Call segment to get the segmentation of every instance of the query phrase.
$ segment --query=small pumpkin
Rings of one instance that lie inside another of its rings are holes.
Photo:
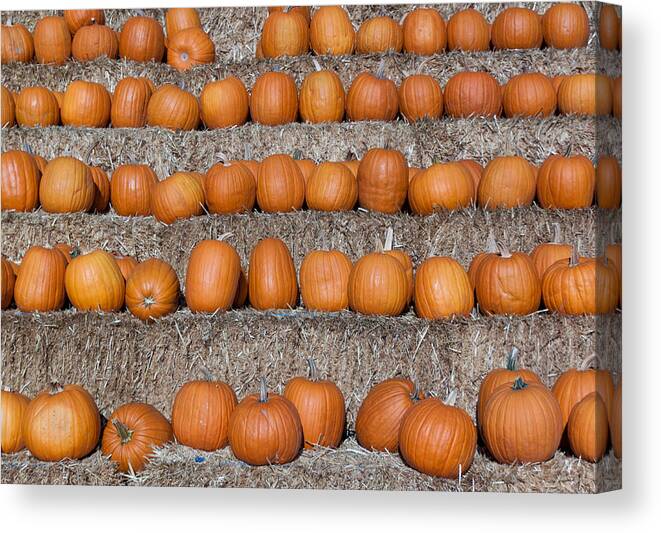
[[[53,93],[48,88],[35,86],[22,89],[16,97],[15,104],[15,112],[16,122],[22,126],[33,127],[37,126],[46,127],[60,124],[60,109],[57,101]]]
[[[117,84],[111,102],[111,121],[113,127],[131,127],[136,128],[145,126],[147,117],[147,111],[148,103],[155,89],[153,83],[148,78],[142,77],[128,77],[120,80]]]
[[[310,43],[312,48],[317,55],[338,55],[353,54],[355,43],[355,31],[347,13],[345,9],[340,6],[320,6],[315,12],[310,21]]]
[[[382,148],[371,148],[364,156],[359,165],[357,174],[358,186],[358,200],[360,207],[373,211],[390,214],[400,211],[406,200],[409,182],[408,177],[408,167],[406,159],[402,153],[397,150]]]
[[[447,25],[447,44],[449,50],[478,51],[487,51],[490,47],[491,30],[489,25],[482,14],[474,9],[471,8],[458,11],[451,16]]]
[[[599,40],[602,48],[610,50],[615,50],[619,45],[619,34],[621,31],[621,22],[614,5],[603,4],[601,8],[599,18]]]
[[[530,205],[535,197],[537,185],[537,179],[535,169],[527,160],[518,156],[503,156],[495,158],[488,163],[483,172],[477,191],[478,204],[485,209],[511,208]]]
[[[146,62],[153,61],[160,62],[163,58],[165,50],[165,39],[161,24],[153,18],[144,16],[135,16],[129,18],[124,24],[121,30],[119,38],[119,57],[123,59],[128,59],[140,62]]]
[[[13,299],[15,280],[16,277],[9,261],[3,257],[1,259],[1,309],[4,310],[10,306]]]
[[[214,63],[215,57],[215,49],[214,44],[206,32],[199,27],[191,27],[179,31],[172,36],[169,36],[167,43],[167,63],[179,71],[185,71],[199,65]]]
[[[79,61],[91,61],[101,57],[106,57],[110,59],[116,59],[118,55],[118,40],[114,30],[107,26],[94,24],[80,28],[75,34],[72,41],[72,54],[75,59]]]
[[[463,71],[456,74],[450,78],[445,87],[444,94],[444,106],[448,115],[457,118],[476,116],[500,116],[502,107],[502,96],[500,86],[495,78],[486,72]]]
[[[0,121],[0,127],[11,127],[16,125],[16,103],[13,95],[9,89],[8,89],[3,85],[1,86]]]
[[[173,130],[183,130],[185,131],[194,130],[198,127],[200,119],[200,113],[199,104],[197,98],[190,93],[172,84],[163,84],[152,94],[147,106],[147,125],[152,126],[156,126]]]
[[[621,120],[622,118],[622,78],[623,77],[619,76],[613,79],[612,94],[612,114],[616,117]]]
[[[561,113],[566,114],[589,115],[610,115],[613,105],[611,81],[608,77],[600,74],[576,74],[563,79],[558,89],[558,108]]]
[[[208,170],[205,181],[206,199],[209,212],[224,214],[248,212],[253,209],[256,197],[256,188],[255,179],[249,169],[243,163],[228,163],[222,162],[214,165]]]
[[[187,172],[178,172],[163,180],[154,184],[151,190],[150,209],[155,218],[165,224],[171,224],[179,220],[201,215],[204,213],[205,191],[199,180]]]
[[[555,111],[557,103],[556,92],[550,79],[540,73],[524,73],[513,77],[507,82],[503,94],[503,108],[506,116],[510,117],[519,116],[537,116],[546,117],[552,115]]]
[[[296,84],[291,76],[283,72],[276,71],[265,73],[259,76],[253,86],[250,101],[250,113],[253,121],[265,125],[278,125],[295,122],[298,112],[298,97]]]
[[[61,110],[61,118],[63,125],[81,127],[105,127],[110,123],[111,100],[110,94],[104,86],[98,83],[76,80],[69,84],[64,94]]]
[[[347,211],[353,209],[357,201],[358,195],[358,184],[356,176],[343,164],[338,162],[324,162],[317,166],[311,176],[307,181],[305,197],[308,208],[323,211]]]
[[[260,163],[257,176],[257,186],[256,197],[257,203],[261,210],[268,213],[277,212],[287,212],[301,209],[305,198],[305,182],[302,174],[297,164],[288,154],[276,154],[266,158]]]
[[[241,80],[234,76],[229,76],[224,79],[210,82],[205,85],[200,95],[201,118],[206,128],[225,128],[245,124],[249,114],[249,96],[245,86]]]
[[[438,210],[454,210],[469,207],[475,199],[475,188],[473,179],[466,167],[456,162],[437,163],[420,172],[414,176],[409,185],[408,195],[409,205],[414,213],[421,215],[429,215]]]
[[[166,262],[156,258],[150,258],[135,266],[126,283],[125,296],[126,306],[133,315],[144,321],[153,320],[175,312],[178,306],[179,290],[179,281],[173,268]]]
[[[253,249],[250,257],[248,277],[249,300],[251,305],[258,310],[295,308],[298,300],[298,290],[296,272],[291,254],[285,243],[279,239],[267,238],[259,241]]]
[[[25,412],[30,401],[28,397],[18,392],[13,392],[6,388],[0,392],[0,419],[1,451],[8,454],[20,451],[25,447],[22,431]],[[4,257],[3,259],[3,273],[4,271]]]
[[[537,181],[537,197],[541,207],[545,208],[568,209],[583,208],[591,206],[593,201],[595,188],[595,169],[592,162],[583,155],[565,157],[558,155],[554,155],[547,158],[539,169]]]
[[[352,121],[381,120],[391,121],[396,118],[399,108],[397,88],[393,81],[384,77],[385,63],[382,61],[375,75],[369,72],[363,72],[354,79],[347,93],[346,102],[346,114],[348,119]]]
[[[446,48],[447,41],[446,22],[437,10],[430,8],[417,8],[407,14],[403,22],[403,50],[406,52],[421,55],[432,55],[442,51]]]
[[[65,284],[67,295],[72,304],[80,311],[103,311],[108,312],[120,310],[124,306],[125,290],[125,280],[114,258],[108,253],[102,250],[97,250],[73,258],[66,269]]]
[[[171,37],[175,35],[180,31],[190,28],[201,27],[201,23],[198,12],[195,8],[171,8],[166,10],[165,17],[165,26],[168,37]]]
[[[341,122],[344,116],[346,99],[345,91],[339,76],[331,70],[320,70],[308,74],[301,85],[299,97],[299,109],[302,120],[309,123]]]
[[[481,179],[482,173],[484,169],[482,165],[478,162],[474,160],[470,159],[464,159],[456,161],[465,167],[469,172],[473,180],[475,191],[476,196],[477,194],[477,190]]]
[[[388,16],[372,17],[366,20],[362,23],[356,36],[356,52],[363,54],[391,52],[400,53],[403,45],[403,30],[399,23]]]
[[[562,49],[581,48],[587,45],[590,32],[588,15],[585,10],[581,5],[569,3],[556,3],[547,9],[542,18],[542,27],[544,40],[547,46],[554,48]]]
[[[26,63],[31,61],[34,55],[34,43],[32,35],[26,27],[22,24],[18,23],[13,25],[2,25],[0,29],[1,55],[1,63],[5,65],[16,62],[21,62]]]
[[[549,267],[558,261],[570,259],[572,254],[572,245],[561,242],[560,229],[560,223],[553,223],[554,232],[553,241],[537,245],[531,254],[531,257],[540,280],[542,280]]]
[[[491,40],[495,49],[525,49],[540,48],[543,41],[543,31],[541,18],[537,13],[530,9],[517,7],[513,7],[505,9],[498,14],[493,23],[491,29]]]
[[[102,213],[107,211],[110,203],[110,181],[105,171],[99,167],[93,166],[89,166],[90,174],[95,186],[95,191],[94,202],[92,208],[92,210],[98,213]]]
[[[34,29],[33,34],[35,57],[38,63],[51,64],[55,64],[59,65],[64,64],[71,54],[71,45],[72,43],[71,34],[64,18],[59,16],[47,16],[38,20]]]
[[[273,58],[283,56],[297,56],[307,54],[310,41],[308,20],[299,12],[291,10],[270,13],[264,22],[260,42],[263,55],[267,58]]]
[[[620,378],[612,402],[612,406],[609,418],[610,439],[615,457],[621,460],[622,456],[622,378]]]
[[[158,178],[152,169],[146,165],[125,164],[117,167],[111,176],[111,203],[116,213],[123,216],[146,216],[151,214],[151,191],[154,185],[158,182]]]
[[[466,272],[458,262],[448,257],[432,257],[427,259],[418,267],[415,277],[415,310],[418,317],[431,320],[447,318],[455,316],[469,316],[474,306],[473,290]]]
[[[56,249],[50,249],[38,246],[32,246],[26,252],[21,263],[14,286],[14,300],[18,309],[24,312],[44,312],[58,310],[63,307],[65,299],[65,270],[67,266],[64,256]]]
[[[47,212],[54,213],[86,212],[90,210],[95,200],[96,187],[92,178],[90,168],[79,160],[72,157],[64,156],[52,159],[46,167],[39,185],[39,197],[42,208]]]
[[[127,281],[134,270],[140,263],[135,258],[131,256],[118,254],[114,254],[113,257],[116,262],[125,281]]]
[[[590,462],[596,462],[604,456],[607,448],[609,436],[608,415],[603,401],[597,392],[593,392],[586,396],[574,406],[570,414],[567,425],[567,432],[569,444],[574,455]]]
[[[31,211],[35,209],[39,202],[39,186],[41,175],[34,157],[27,152],[19,150],[10,150],[3,153],[0,159],[0,181],[1,185],[0,194],[0,205],[2,210]]]
[[[332,312],[341,311],[348,308],[348,281],[352,266],[351,260],[343,253],[337,250],[315,250],[308,253],[301,263],[299,276],[300,280],[300,288],[303,305],[308,309],[313,311]]]
[[[415,74],[407,77],[402,81],[398,90],[399,104],[399,109],[406,119],[411,122],[425,118],[438,119],[443,113],[443,94],[440,84],[433,77],[423,74]]]
[[[71,34],[75,36],[79,30],[90,25],[105,25],[105,15],[103,10],[99,9],[80,9],[78,10],[64,10],[64,19]]]

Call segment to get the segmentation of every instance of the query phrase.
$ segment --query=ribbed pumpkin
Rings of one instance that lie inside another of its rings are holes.
[[[439,118],[443,113],[443,96],[441,87],[437,80],[428,75],[422,74],[415,74],[407,77],[402,81],[398,90],[399,104],[399,108],[403,116],[411,122],[425,118]]]
[[[125,281],[127,281],[139,263],[134,257],[126,255],[117,254],[113,254],[113,258],[114,258]]]
[[[621,168],[617,159],[610,156],[602,156],[599,160],[596,169],[596,181],[595,185],[597,205],[601,208],[608,209],[614,209],[621,206],[622,184]]]
[[[197,10],[193,8],[171,8],[166,10],[165,17],[165,26],[168,37],[172,37],[177,33],[182,30],[193,27],[201,27],[201,22]]]
[[[1,52],[1,63],[4,65],[16,62],[30,62],[34,55],[34,43],[32,35],[22,23],[11,25],[2,25],[0,30]]]
[[[561,113],[566,114],[591,115],[609,115],[612,110],[612,93],[611,82],[609,78],[600,74],[576,74],[563,79],[558,89],[558,108]]]
[[[200,95],[201,118],[206,128],[223,128],[245,124],[249,114],[249,96],[245,86],[241,80],[234,76],[228,76],[227,78],[210,82],[205,85]]]
[[[606,451],[609,437],[608,414],[604,403],[598,393],[594,392],[589,394],[574,406],[570,414],[567,425],[567,432],[569,444],[574,455],[590,462],[596,462],[603,457]]]
[[[111,461],[117,462],[119,471],[124,472],[138,472],[144,469],[149,458],[153,453],[153,449],[172,440],[173,435],[171,426],[167,419],[153,406],[145,403],[129,403],[121,406],[111,414],[103,432],[101,447],[102,454],[110,456]]]
[[[257,186],[256,199],[261,210],[265,212],[285,212],[298,210],[302,207],[305,197],[305,183],[301,172],[297,164],[288,154],[275,154],[264,159],[259,166],[257,178]]]
[[[551,458],[559,446],[563,430],[562,415],[557,401],[553,395],[544,385],[537,383],[528,383],[518,376],[513,384],[505,384],[498,387],[486,403],[483,413],[481,430],[484,441],[491,455],[500,463],[508,464],[515,463],[528,463],[545,461]]]
[[[66,269],[65,280],[65,286],[68,298],[75,307],[81,311],[103,311],[108,312],[120,310],[124,306],[125,288],[125,280],[114,258],[108,253],[102,250],[97,250],[73,258]]]
[[[295,122],[298,112],[298,99],[296,83],[288,73],[275,71],[265,73],[259,76],[253,86],[250,101],[250,113],[253,121],[265,125],[278,125]]]
[[[620,300],[621,302],[622,279],[622,247],[621,243],[611,243],[606,245],[605,252],[605,256],[608,262],[616,269],[618,276],[619,285],[620,293]]]
[[[156,258],[149,258],[136,266],[133,270],[126,283],[125,300],[128,310],[135,316],[144,321],[152,320],[172,313],[177,310],[179,293],[179,281],[173,268],[166,262]]]
[[[343,253],[337,250],[315,250],[308,253],[301,263],[299,276],[300,280],[300,289],[303,305],[308,309],[313,311],[332,312],[342,311],[348,307],[348,282],[352,266],[351,260]]]
[[[273,238],[267,238],[259,241],[252,251],[250,258],[248,278],[249,298],[250,304],[257,310],[296,308],[298,297],[298,290],[295,267],[289,250],[283,241]]]
[[[117,167],[111,176],[111,203],[116,213],[123,216],[146,216],[151,214],[151,189],[158,182],[158,178],[152,169],[146,165],[125,164]]]
[[[572,253],[572,247],[570,244],[562,243],[560,233],[560,223],[553,223],[554,232],[553,241],[538,245],[532,252],[531,256],[540,280],[542,280],[544,275],[549,267],[558,261],[563,260],[570,260]]]
[[[530,205],[535,197],[537,179],[535,169],[528,161],[518,156],[503,156],[495,158],[488,163],[483,172],[477,191],[478,204],[485,209],[511,208]]]
[[[226,163],[222,162],[214,165],[208,170],[205,183],[206,195],[206,200],[209,212],[223,214],[238,213],[251,211],[254,207],[256,195],[256,186],[254,177],[245,165],[241,163]]]
[[[344,164],[337,162],[324,162],[317,166],[306,184],[306,201],[308,208],[323,211],[345,211],[353,209],[357,201],[358,195],[358,183],[356,178]]]
[[[621,22],[614,5],[603,4],[601,8],[599,19],[599,40],[602,48],[610,50],[615,50],[619,44],[619,34],[621,31]]]
[[[344,431],[345,421],[345,403],[343,394],[335,383],[329,380],[320,380],[317,375],[316,365],[313,359],[308,359],[309,369],[309,377],[294,377],[287,382],[283,394],[295,407],[300,417],[302,426],[304,447],[308,449],[317,446],[335,448],[340,445]]]
[[[193,130],[198,127],[200,119],[200,111],[197,98],[190,93],[172,84],[163,84],[154,92],[149,100],[147,107],[147,124],[150,126],[156,126],[173,130]]]
[[[359,164],[357,176],[358,184],[358,200],[360,207],[373,211],[391,214],[400,211],[406,199],[408,187],[408,165],[404,156],[400,151],[381,148],[371,148],[365,155]]]
[[[9,261],[3,257],[1,259],[1,310],[7,309],[12,304],[16,276]],[[347,274],[347,280],[348,278],[348,272]]]
[[[186,71],[198,65],[211,64],[215,59],[215,49],[214,44],[206,32],[199,27],[193,27],[181,30],[172,36],[169,36],[167,42],[167,63],[179,71]]]
[[[477,194],[477,190],[481,179],[482,173],[484,169],[480,163],[474,160],[468,159],[464,159],[456,161],[465,167],[469,172],[473,180],[475,191],[476,196]]]
[[[16,125],[16,105],[13,94],[3,85],[1,86],[0,121],[0,127],[11,127]]]
[[[18,309],[25,312],[43,312],[57,310],[63,307],[65,299],[65,270],[67,266],[64,256],[56,249],[50,249],[37,246],[31,246],[24,255],[14,286],[14,300]]]
[[[609,418],[610,439],[615,457],[622,458],[622,378],[620,378],[612,402],[612,406]]]
[[[118,55],[118,40],[115,31],[108,26],[93,24],[95,25],[84,26],[74,34],[72,45],[72,54],[75,59],[79,61],[90,61],[102,57],[107,57],[111,59],[116,59]]]
[[[502,243],[499,247],[500,253],[486,256],[480,265],[475,275],[476,295],[481,310],[487,314],[512,315],[526,315],[539,310],[541,295],[541,283],[532,260],[527,254],[520,252],[511,253]]]
[[[321,6],[316,11],[312,17],[310,23],[310,44],[315,53],[319,55],[341,55],[353,53],[355,42],[355,31],[347,13],[341,6]]]
[[[228,444],[229,423],[230,417],[238,402],[233,389],[225,383],[220,381],[201,381],[197,380],[185,383],[176,394],[172,408],[172,427],[178,443],[189,447],[206,451],[212,451],[223,448]]]
[[[472,286],[466,272],[458,262],[448,257],[432,257],[427,259],[418,267],[415,277],[415,309],[417,316],[430,320],[447,318],[455,316],[467,316],[471,313],[474,303]]]
[[[57,16],[48,16],[38,20],[34,29],[33,34],[35,57],[38,63],[57,64],[64,64],[71,54],[71,35],[64,18]]]
[[[186,288],[185,293],[187,305],[191,311],[213,313],[219,310],[227,310],[231,307],[236,295],[241,271],[241,262],[239,256],[234,247],[224,241],[204,240],[197,243],[191,253],[186,273]]]
[[[525,8],[514,7],[505,9],[498,14],[493,23],[491,29],[491,40],[495,49],[523,49],[538,48],[542,45],[543,39],[543,33],[541,17],[531,9]]]
[[[347,93],[346,102],[346,114],[348,119],[352,121],[381,120],[391,121],[396,118],[399,108],[397,88],[393,81],[384,77],[385,62],[381,62],[376,75],[369,72],[363,72],[354,79]]]
[[[146,125],[148,103],[155,89],[153,84],[148,78],[140,77],[128,77],[120,80],[117,84],[112,98],[111,111],[111,121],[113,127],[142,127]]]
[[[110,123],[111,99],[109,92],[103,85],[97,83],[78,80],[69,84],[64,94],[61,110],[61,118],[63,125],[81,127],[105,127]]]
[[[28,397],[18,392],[13,392],[6,388],[0,392],[0,423],[1,449],[2,453],[15,453],[23,449],[25,445],[22,433],[22,427],[25,412],[30,401]],[[4,270],[4,258],[3,260],[3,272]]]
[[[612,94],[612,111],[613,115],[621,120],[622,118],[622,77],[620,76],[613,79]]]
[[[407,14],[403,22],[403,51],[420,55],[432,55],[444,50],[447,42],[446,24],[444,19],[437,10],[429,8],[417,8]]]
[[[252,465],[283,464],[293,461],[298,455],[303,445],[303,431],[300,417],[294,405],[285,397],[267,392],[266,383],[262,378],[259,393],[248,396],[241,401],[232,413],[229,425],[229,443],[233,453],[240,460]]]
[[[489,50],[490,44],[491,30],[489,25],[482,14],[474,9],[470,8],[459,11],[453,14],[450,18],[447,25],[447,44],[449,50],[478,51],[485,51]]]
[[[178,172],[159,182],[152,187],[150,201],[151,211],[156,219],[166,224],[171,224],[178,220],[202,215],[204,211],[205,193],[203,187],[197,178],[186,172]]]
[[[22,427],[22,434],[27,448],[34,457],[42,461],[59,461],[63,459],[81,459],[91,453],[98,444],[101,428],[101,422],[98,409],[91,395],[79,385],[68,385],[62,386],[54,384],[47,389],[36,395],[25,410]]]
[[[409,185],[408,195],[409,205],[414,213],[422,215],[429,215],[438,210],[454,210],[470,206],[475,197],[475,190],[474,183],[469,171],[462,164],[455,162],[448,163],[437,163],[420,172],[414,176]]]
[[[558,3],[551,6],[544,14],[542,18],[542,27],[544,40],[547,46],[561,49],[580,48],[587,45],[590,32],[588,15],[583,7],[577,4],[565,3]]]
[[[81,29],[89,25],[105,25],[105,18],[104,11],[100,9],[80,9],[78,10],[64,10],[64,19],[71,34],[74,35]]]
[[[402,421],[407,413],[424,395],[411,380],[404,378],[392,378],[383,381],[372,387],[362,402],[356,416],[355,429],[357,441],[363,447],[369,450],[397,452],[399,445],[399,438]]]
[[[160,62],[163,58],[165,50],[165,40],[161,24],[156,20],[150,17],[142,16],[137,16],[128,18],[121,30],[119,38],[119,54],[120,58],[143,62],[153,61]]]
[[[362,23],[356,36],[356,52],[364,54],[375,53],[379,53],[392,51],[397,53],[401,52],[403,44],[403,31],[401,26],[389,16],[372,17]]]
[[[290,12],[296,12],[302,14],[308,24],[310,23],[310,6],[268,6],[267,9],[269,14],[276,12],[281,12],[287,10]]]
[[[110,200],[110,181],[104,170],[99,167],[90,166],[90,176],[94,182],[95,188],[94,202],[92,208],[93,211],[100,213],[107,212]]]
[[[68,156],[53,158],[46,167],[39,185],[39,196],[41,205],[44,211],[52,213],[62,213],[88,211],[92,208],[95,199],[96,187],[92,178],[90,168],[79,160]]]
[[[550,79],[541,73],[525,73],[513,77],[507,82],[503,94],[503,107],[505,115],[509,117],[520,116],[540,116],[544,117],[552,115],[555,111],[557,103],[556,92]]]
[[[589,207],[592,203],[594,197],[595,183],[595,170],[591,161],[582,155],[565,157],[558,155],[553,155],[546,159],[539,169],[537,183],[537,197],[541,207],[546,208],[569,209]]]
[[[465,71],[456,74],[449,79],[444,90],[444,106],[448,115],[457,118],[476,116],[500,116],[502,105],[501,89],[496,79],[486,72],[477,72]]]
[[[308,74],[301,85],[299,97],[299,109],[302,120],[309,123],[340,122],[344,118],[346,96],[342,83],[338,75],[331,70],[320,70]]]
[[[296,56],[306,54],[309,49],[309,23],[300,12],[287,10],[278,12],[271,13],[264,22],[261,37],[261,49],[265,58],[273,58],[283,56]]]
[[[0,181],[1,185],[0,196],[0,205],[2,210],[31,211],[35,209],[39,202],[39,186],[41,174],[34,158],[27,152],[19,150],[10,150],[3,153],[0,159]]]
[[[53,93],[48,89],[44,87],[28,87],[21,90],[16,97],[15,104],[15,111],[16,121],[19,125],[30,127],[40,126],[44,127],[58,125],[60,121],[60,109],[57,101]]]

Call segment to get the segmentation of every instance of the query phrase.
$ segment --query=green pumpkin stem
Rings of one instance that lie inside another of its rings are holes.
[[[133,431],[128,429],[125,424],[115,418],[112,422],[117,432],[120,437],[122,444],[126,444],[132,440]]]
[[[307,359],[307,363],[309,368],[309,377],[311,381],[317,381],[318,379],[318,374],[315,361],[314,362],[314,358],[311,357]]]
[[[525,389],[528,385],[520,376],[516,378],[512,387],[512,390],[521,390]]]
[[[518,361],[519,350],[517,347],[513,347],[510,353],[507,358],[506,363],[506,369],[510,371],[517,371]]]
[[[259,399],[260,403],[266,403],[268,400],[268,392],[267,387],[266,380],[263,376],[260,380],[260,386]]]

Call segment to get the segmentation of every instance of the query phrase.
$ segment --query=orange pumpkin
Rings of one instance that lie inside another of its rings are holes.
[[[567,114],[590,115],[609,115],[613,107],[612,89],[610,78],[600,74],[576,74],[563,79],[558,89],[558,108],[560,113]]]
[[[259,76],[253,85],[250,103],[250,113],[253,121],[265,125],[278,125],[295,122],[298,112],[298,98],[296,84],[291,76],[283,72],[274,71],[265,73]]]
[[[432,55],[442,51],[445,49],[447,43],[446,22],[437,10],[429,8],[417,8],[407,14],[403,22],[403,50],[406,52],[421,55]]]
[[[340,122],[344,118],[346,97],[342,83],[338,75],[331,70],[320,70],[306,75],[301,86],[299,98],[299,109],[302,120],[309,123]]]
[[[65,270],[67,266],[64,256],[56,249],[49,249],[38,246],[33,246],[28,249],[23,258],[20,269],[17,274],[14,289],[14,300],[18,309],[25,312],[43,312],[57,310],[63,307],[65,299]]]
[[[118,254],[114,254],[113,257],[116,262],[125,281],[127,281],[132,273],[139,263],[134,257]]]
[[[511,7],[505,9],[498,14],[493,23],[491,29],[491,40],[495,49],[525,49],[538,48],[542,45],[543,39],[543,33],[541,17],[537,13],[532,10],[527,8]]]
[[[176,311],[178,306],[179,290],[179,282],[175,271],[168,263],[156,258],[149,258],[136,266],[133,270],[126,283],[125,300],[128,310],[135,316],[144,321],[153,320],[167,315]]]
[[[519,116],[540,116],[545,117],[554,114],[557,103],[556,92],[550,79],[540,73],[525,73],[513,77],[507,82],[503,94],[503,108],[506,116],[510,117]]]
[[[155,183],[151,190],[150,204],[152,213],[156,219],[166,224],[171,224],[179,220],[201,215],[204,213],[205,193],[203,186],[197,178],[186,172],[177,172],[164,180]]]
[[[610,156],[602,156],[599,160],[596,169],[596,181],[595,185],[597,205],[601,208],[608,209],[615,209],[621,206],[622,184],[621,168],[617,159]]]
[[[260,42],[263,55],[267,58],[273,58],[283,56],[297,56],[306,54],[309,49],[309,24],[305,17],[299,12],[295,11],[282,11],[271,13],[264,22]]]
[[[1,86],[0,121],[0,127],[11,127],[16,125],[16,104],[12,92],[3,85]]]
[[[46,167],[39,185],[39,196],[41,205],[44,210],[51,213],[85,212],[90,210],[94,204],[96,189],[89,167],[77,159],[68,156],[53,158]]]
[[[570,414],[567,425],[567,432],[569,444],[574,455],[588,461],[596,462],[604,456],[607,448],[609,436],[608,415],[603,401],[598,393],[594,392],[589,394],[574,406]]]
[[[621,31],[621,22],[614,5],[603,4],[601,8],[599,19],[599,40],[602,48],[610,50],[615,50],[619,44],[619,34]]]
[[[210,213],[216,213],[225,214],[247,212],[251,211],[254,207],[256,195],[256,188],[255,179],[249,169],[243,163],[226,163],[222,162],[214,165],[207,172],[205,184],[207,205]]]
[[[153,170],[147,165],[124,164],[117,167],[111,176],[111,203],[116,213],[123,216],[146,216],[151,214],[151,189],[159,181]]]
[[[324,162],[317,166],[306,184],[306,201],[308,208],[323,211],[345,211],[353,209],[357,201],[358,195],[358,183],[356,178],[344,164],[336,162]]]
[[[100,213],[106,212],[108,210],[110,199],[110,181],[104,170],[99,167],[93,166],[89,166],[90,174],[95,186],[94,202],[92,207],[93,211]]]
[[[0,205],[2,210],[31,211],[37,207],[39,200],[39,186],[41,174],[34,158],[27,152],[19,150],[10,150],[3,153],[0,159]]]
[[[622,118],[622,78],[623,77],[619,76],[613,79],[612,94],[612,112],[614,116],[621,120]]]
[[[147,124],[150,126],[156,126],[173,130],[193,130],[198,127],[200,119],[200,111],[197,98],[190,93],[172,84],[163,84],[154,92],[149,100],[147,107]]]
[[[107,57],[110,59],[116,59],[118,55],[118,40],[115,31],[108,26],[93,24],[95,25],[84,26],[74,34],[72,45],[72,54],[75,59],[79,61],[91,61],[101,57]]]
[[[486,209],[509,208],[530,205],[534,199],[537,185],[537,179],[534,167],[526,160],[518,156],[504,156],[495,158],[487,164],[483,172],[477,191],[477,197],[479,205]]]
[[[0,62],[4,65],[16,62],[22,62],[26,63],[31,61],[34,55],[34,43],[32,35],[23,24],[5,25],[3,24],[0,29],[1,58]]]
[[[197,10],[193,8],[171,8],[166,10],[165,17],[165,26],[168,37],[171,37],[180,31],[188,28],[201,27],[201,22]]]
[[[215,59],[215,51],[214,44],[206,32],[199,27],[191,27],[179,31],[172,36],[169,36],[167,43],[167,63],[179,71],[186,71],[198,65],[209,64],[213,63]]]
[[[296,150],[293,155],[295,164],[296,164],[300,171],[304,181],[304,184],[307,185],[307,183],[317,167],[317,164],[313,160],[309,159],[301,159],[301,155],[300,151]]]
[[[79,30],[89,25],[105,25],[105,18],[104,11],[100,9],[81,9],[79,10],[64,10],[64,19],[71,34],[75,36]]]
[[[69,84],[64,94],[61,110],[61,118],[63,125],[81,127],[105,127],[110,123],[111,100],[110,94],[102,84],[77,80]]]
[[[472,286],[466,272],[458,262],[448,257],[432,257],[427,259],[418,267],[415,277],[415,311],[419,317],[432,320],[457,316],[468,316],[472,311],[474,303]]]
[[[321,6],[315,12],[310,21],[310,44],[315,53],[319,55],[338,55],[353,54],[355,43],[355,31],[347,13],[341,6]]]
[[[477,190],[481,179],[482,173],[484,169],[480,163],[474,160],[468,159],[457,160],[457,162],[465,167],[469,172],[473,180],[475,191],[476,196],[477,194]]]
[[[60,121],[60,109],[57,101],[53,93],[45,87],[28,87],[21,90],[18,94],[15,101],[15,110],[16,122],[22,126],[32,127],[39,126],[44,127],[58,125]]]
[[[403,31],[401,26],[389,16],[372,17],[362,23],[356,37],[356,51],[362,54],[379,53],[392,51],[397,53],[401,52],[403,44]]]
[[[250,258],[248,278],[249,302],[257,310],[296,308],[298,297],[298,290],[295,267],[288,248],[283,241],[273,238],[267,238],[259,241],[252,251]]]
[[[146,125],[148,103],[155,89],[153,84],[148,78],[140,77],[128,77],[120,80],[117,84],[112,98],[111,109],[111,121],[113,127],[142,127]]]
[[[537,183],[537,197],[542,208],[568,209],[589,207],[592,203],[594,197],[595,181],[595,170],[591,161],[582,155],[566,157],[555,155],[548,157],[539,169]]]
[[[24,421],[25,412],[30,401],[28,397],[18,392],[13,392],[6,388],[0,392],[0,421],[1,451],[8,454],[17,452],[23,449],[25,445],[22,433],[22,425]],[[3,273],[5,260],[3,258]]]
[[[495,78],[486,72],[476,72],[467,71],[454,74],[447,83],[444,92],[444,106],[448,115],[458,118],[476,116],[500,116],[502,107],[502,98],[500,86]]]
[[[129,18],[125,23],[121,30],[119,38],[119,56],[123,59],[128,59],[140,62],[156,61],[160,62],[163,58],[165,50],[165,39],[161,24],[156,20],[150,17],[142,16],[135,16]]]
[[[302,174],[297,164],[288,154],[275,154],[264,159],[259,166],[257,177],[257,184],[256,199],[261,210],[269,213],[294,211],[302,208],[305,197],[305,182]]]
[[[570,259],[572,254],[572,246],[561,241],[560,234],[560,223],[554,223],[554,236],[552,242],[544,243],[537,246],[531,253],[531,257],[540,280],[542,280],[544,275],[550,266],[558,261]]]
[[[420,172],[414,176],[409,185],[408,198],[411,209],[414,213],[422,215],[429,215],[440,209],[447,210],[454,210],[470,206],[475,197],[475,190],[474,183],[469,171],[462,164],[455,162],[449,163],[437,163]]]
[[[75,307],[82,311],[104,311],[108,312],[120,310],[124,306],[125,288],[125,280],[114,258],[108,253],[102,250],[96,250],[90,253],[78,256],[72,259],[66,269],[65,280],[65,286],[68,298]]]
[[[423,74],[407,76],[401,83],[398,90],[399,104],[399,108],[403,116],[411,122],[425,118],[439,118],[443,113],[443,96],[441,86],[433,77]]]
[[[544,14],[542,18],[542,27],[544,40],[547,46],[561,49],[580,48],[587,45],[590,32],[588,15],[583,7],[577,4],[565,3],[558,3],[551,6]]]
[[[280,12],[284,11],[300,13],[305,19],[308,24],[310,23],[310,6],[268,6],[267,8],[269,14],[276,12]]]
[[[352,121],[380,120],[391,121],[396,118],[399,108],[397,88],[393,81],[384,77],[385,63],[381,62],[376,75],[369,72],[363,72],[354,79],[347,93],[346,102],[346,114],[348,119]]]
[[[15,282],[16,277],[9,261],[2,256],[1,261],[1,310],[7,309],[11,305],[13,298]]]
[[[205,85],[200,95],[201,118],[206,128],[223,128],[241,125],[245,123],[249,114],[249,96],[245,86],[241,80],[234,76],[228,76],[227,78],[210,82]]]
[[[485,51],[489,50],[490,44],[491,30],[483,15],[475,9],[470,8],[458,11],[451,16],[447,25],[447,42],[449,50],[478,51]]]
[[[408,167],[407,162],[403,154],[396,150],[373,148],[368,151],[360,162],[357,173],[358,187],[358,200],[360,207],[374,211],[390,214],[400,211],[406,200],[408,185]]]
[[[348,281],[352,266],[351,260],[343,253],[337,250],[324,251],[316,250],[307,254],[300,265],[300,288],[303,305],[308,309],[314,311],[331,312],[342,311],[348,307]]]
[[[38,63],[58,64],[59,65],[64,64],[71,54],[71,34],[64,18],[59,16],[48,16],[38,20],[35,26],[33,34],[35,57]]]

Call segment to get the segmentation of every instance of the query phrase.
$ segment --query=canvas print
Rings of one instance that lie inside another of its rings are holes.
[[[2,254],[1,483],[135,486],[597,493],[620,488],[622,467],[621,8],[598,2],[375,5],[40,11],[2,12],[2,107],[1,206]]]

